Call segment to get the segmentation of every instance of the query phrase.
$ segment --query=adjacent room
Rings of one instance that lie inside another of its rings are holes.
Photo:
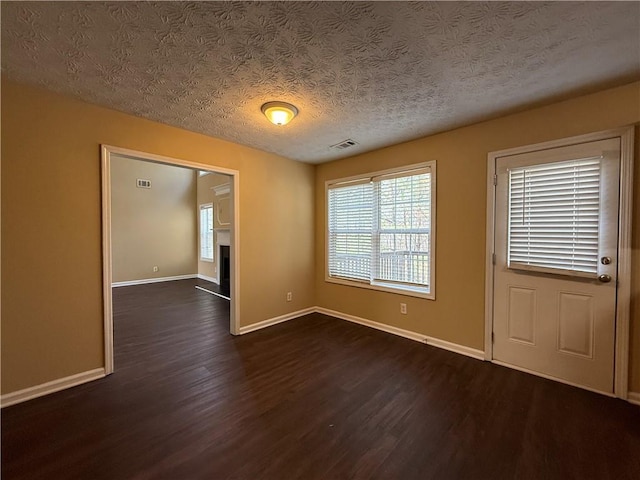
[[[232,217],[230,192],[232,177],[212,171],[198,170],[115,155],[110,157],[110,220],[109,225],[111,244],[111,284],[115,287],[197,278],[200,289],[230,300],[230,248]]]
[[[3,479],[445,479],[640,479],[640,2],[61,2],[1,2],[1,403]]]
[[[232,221],[231,183],[232,177],[212,171],[197,170],[116,155],[112,155],[110,161],[110,187],[111,209],[110,214],[112,286],[117,287],[195,278],[202,281],[196,282],[201,289],[230,300],[230,244]]]
[[[113,288],[106,288],[107,304],[111,301],[112,311],[105,314],[109,317],[108,328],[114,333],[104,345],[113,361],[112,371],[133,363],[137,365],[153,358],[148,352],[148,347],[182,344],[173,335],[178,330],[182,336],[192,334],[197,325],[190,316],[185,315],[174,325],[163,327],[161,322],[166,316],[166,310],[153,311],[166,302],[183,315],[180,299],[184,295],[192,296],[208,311],[202,327],[213,328],[223,336],[233,330],[229,306],[231,270],[230,254],[232,219],[231,185],[234,177],[210,171],[199,170],[122,155],[109,155],[108,166],[103,169],[103,176],[109,180],[103,187],[103,198],[109,198],[109,209],[103,220],[107,241],[104,247],[111,261],[104,267],[108,274],[105,283]],[[142,350],[143,355],[133,355]]]

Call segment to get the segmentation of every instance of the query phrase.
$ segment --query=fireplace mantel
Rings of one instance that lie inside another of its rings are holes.
[[[230,229],[222,229],[216,228],[215,230],[214,228],[216,239],[216,243],[219,247],[221,245],[226,246],[230,246]]]

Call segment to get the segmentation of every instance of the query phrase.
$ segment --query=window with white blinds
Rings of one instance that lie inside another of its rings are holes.
[[[431,176],[429,170],[407,176],[381,178],[373,183],[377,204],[377,223],[374,234],[374,244],[376,249],[374,275],[375,280],[399,282],[427,287],[429,282],[431,207]]]
[[[328,192],[329,246],[329,276],[369,282],[371,275],[372,239],[373,217],[373,189],[370,181],[365,183],[349,184],[330,188]]]
[[[536,270],[543,272],[569,274],[581,276],[593,276],[597,275],[599,235],[601,157],[558,162],[515,168],[509,170],[508,249],[508,267],[514,269]]]
[[[385,290],[400,290],[425,296],[433,291],[431,279],[433,244],[433,208],[432,195],[435,170],[435,161],[398,172],[380,172],[346,182],[336,182],[327,186],[328,210],[328,247],[327,280],[358,282],[362,286]]]
[[[200,259],[206,261],[214,261],[213,254],[213,204],[205,204],[200,206],[200,222],[199,226],[200,248]]]

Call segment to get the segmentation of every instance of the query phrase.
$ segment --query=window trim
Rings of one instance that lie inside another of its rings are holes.
[[[198,214],[198,251],[199,261],[213,263],[215,263],[215,233],[213,211],[213,202],[202,204],[199,205]],[[202,256],[202,238],[203,234],[202,229],[202,211],[211,208],[212,228],[212,258]]]
[[[436,171],[436,160],[424,162],[347,177],[329,180],[325,181],[324,197],[325,217],[325,256],[324,260],[325,276],[325,282],[335,284],[385,292],[414,297],[435,300],[436,266],[435,260],[436,236],[436,197],[437,180]],[[426,168],[430,169],[431,178],[430,233],[429,255],[430,269],[429,275],[430,283],[428,289],[392,282],[372,281],[368,283],[329,276],[329,211],[328,204],[330,187],[341,184],[360,182],[405,173],[409,175],[414,171],[418,171]]]

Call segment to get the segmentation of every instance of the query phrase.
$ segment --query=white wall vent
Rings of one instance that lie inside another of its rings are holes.
[[[331,146],[330,148],[340,149],[340,150],[352,147],[358,144],[357,142],[351,139],[347,139],[343,141]]]
[[[145,188],[150,189],[151,187],[151,182],[150,180],[142,179],[137,179],[137,187],[140,188]]]

